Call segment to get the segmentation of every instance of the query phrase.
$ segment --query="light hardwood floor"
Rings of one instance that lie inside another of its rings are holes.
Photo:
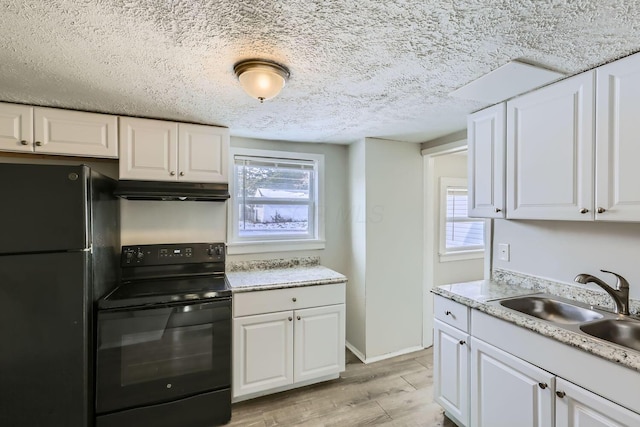
[[[302,388],[234,404],[232,408],[232,419],[228,426],[266,427],[275,426],[367,426],[371,425],[401,427],[456,427],[443,413],[441,407],[433,402],[433,361],[432,348],[421,351],[366,365],[361,362],[347,350],[346,370],[339,379]]]

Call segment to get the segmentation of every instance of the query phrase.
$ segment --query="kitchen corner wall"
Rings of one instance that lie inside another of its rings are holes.
[[[562,282],[575,284],[572,279],[579,273],[588,273],[599,277],[614,286],[616,280],[612,275],[600,272],[600,268],[622,274],[630,283],[630,294],[632,298],[640,299],[640,224],[631,223],[580,222],[562,221],[494,220],[493,267],[501,268]],[[510,243],[510,262],[499,260],[497,250],[499,243]],[[596,285],[589,284],[589,288],[600,290]]]
[[[349,163],[351,244],[349,282],[347,289],[347,340],[351,348],[367,361],[371,361],[421,348],[422,332],[423,246],[423,164],[420,145],[368,138],[349,145]]]
[[[347,256],[349,245],[347,211],[348,204],[347,147],[342,145],[300,143],[231,137],[231,146],[248,148],[306,153],[325,154],[325,233],[326,245],[324,250],[280,252],[234,255],[229,255],[228,260],[238,260],[288,258],[304,256],[320,256],[322,264],[346,275],[348,269]],[[153,243],[207,241],[227,241],[227,203],[207,202],[168,202],[122,201],[122,245],[133,243]]]

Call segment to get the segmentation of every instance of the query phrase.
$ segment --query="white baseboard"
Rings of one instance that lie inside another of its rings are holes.
[[[417,346],[404,349],[398,351],[377,356],[369,358],[366,358],[363,354],[347,341],[345,345],[350,351],[364,363],[367,364],[376,362],[387,359],[406,354],[422,350],[425,349],[421,346]]]
[[[366,359],[364,355],[354,346],[347,341],[345,343],[346,348],[350,350],[354,355],[364,363],[368,363],[364,360]]]

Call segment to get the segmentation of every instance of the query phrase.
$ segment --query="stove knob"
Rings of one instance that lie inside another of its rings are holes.
[[[125,252],[125,257],[127,261],[131,261],[133,258],[133,252],[129,251]]]
[[[207,250],[207,255],[209,256],[213,256],[214,254],[214,250],[212,246],[210,246]]]
[[[221,256],[223,255],[223,247],[221,246],[216,246],[215,251],[216,255]]]
[[[138,251],[136,257],[137,255],[138,260],[140,260],[144,257],[144,253],[140,250]]]

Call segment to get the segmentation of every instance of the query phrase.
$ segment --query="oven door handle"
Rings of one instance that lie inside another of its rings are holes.
[[[204,302],[199,302],[195,301],[191,302],[185,302],[177,303],[169,305],[175,313],[187,313],[200,310],[204,310],[219,307],[224,307],[230,305],[230,299],[225,298],[220,300]]]

